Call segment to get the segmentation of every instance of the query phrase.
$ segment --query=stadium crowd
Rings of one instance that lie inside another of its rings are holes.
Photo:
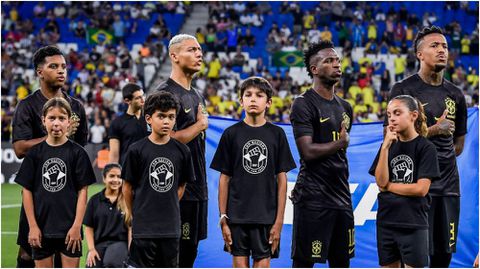
[[[265,43],[266,52],[271,55],[279,51],[287,52],[305,49],[309,43],[324,39],[338,39],[336,46],[341,47],[343,78],[336,92],[351,103],[354,109],[354,122],[369,122],[382,120],[385,115],[387,93],[393,83],[415,72],[419,66],[410,45],[419,28],[436,23],[439,18],[432,12],[426,12],[422,18],[402,7],[397,11],[392,8],[385,13],[375,2],[319,2],[315,8],[302,10],[299,4],[294,2],[283,2],[280,7],[280,14],[293,14],[293,27],[277,22],[269,2],[208,2],[209,20],[207,24],[198,28],[195,34],[204,51],[204,61],[202,70],[194,83],[207,100],[208,112],[213,115],[240,119],[242,111],[237,100],[237,90],[241,80],[252,75],[262,76],[270,82],[275,90],[272,105],[268,112],[269,120],[288,123],[292,100],[311,86],[309,81],[299,81],[291,75],[288,68],[272,68],[272,57],[258,57],[252,61],[245,52],[251,52],[257,43]],[[69,65],[69,82],[66,90],[70,95],[78,97],[84,104],[90,125],[91,143],[105,143],[110,122],[127,108],[122,99],[121,88],[128,82],[139,82],[146,90],[150,85],[145,80],[145,65],[152,64],[157,68],[168,59],[166,44],[173,33],[167,27],[169,23],[161,15],[166,13],[189,14],[192,8],[190,4],[181,2],[139,2],[135,4],[112,2],[66,2],[57,2],[53,8],[46,8],[43,2],[38,2],[33,8],[34,19],[20,15],[18,2],[2,2],[1,87],[2,141],[11,141],[11,119],[16,103],[40,87],[32,71],[31,59],[35,50],[44,45],[57,43],[63,41],[58,21],[68,24],[68,31],[78,38],[85,38],[87,27],[111,30],[118,42],[110,45],[103,42],[77,50],[69,48],[64,52]],[[478,16],[474,32],[466,32],[460,23],[453,20],[444,27],[450,46],[449,66],[445,73],[447,78],[463,89],[468,106],[478,106],[478,71],[476,67],[460,62],[462,55],[478,55]],[[137,55],[133,55],[126,41],[155,13],[159,14],[145,37]],[[478,15],[478,10],[473,10],[464,2],[446,2],[444,8],[448,10],[463,10],[468,14]],[[265,36],[254,34],[255,30],[264,28],[266,19],[273,20]],[[379,55],[385,55],[393,64],[393,69],[386,68]],[[46,23],[39,28],[35,23],[35,18],[46,18]],[[380,24],[385,24],[385,32],[379,29]],[[361,57],[354,56],[359,50]]]

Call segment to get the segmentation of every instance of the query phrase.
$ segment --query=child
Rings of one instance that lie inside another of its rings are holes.
[[[89,185],[95,182],[95,176],[87,153],[81,146],[67,138],[72,111],[68,102],[62,98],[55,97],[45,103],[42,113],[42,120],[47,132],[46,140],[34,146],[26,155],[15,181],[23,187],[23,202],[29,226],[29,232],[28,241],[32,248],[32,255],[36,267],[53,267],[53,256],[55,252],[61,252],[61,259],[63,267],[79,267],[79,258],[82,254],[81,236],[81,227],[87,200],[87,189]]]
[[[424,267],[428,265],[429,250],[428,241],[428,213],[431,199],[428,193],[431,182],[440,176],[435,146],[426,138],[427,128],[422,106],[417,100],[408,95],[399,95],[390,101],[387,108],[388,124],[384,141],[370,169],[369,173],[375,176],[376,182],[381,191],[378,196],[377,231],[377,244],[379,259],[379,264],[383,267],[400,267],[400,259],[408,267]]]
[[[128,252],[127,248],[128,230],[123,220],[123,212],[117,209],[117,201],[119,200],[122,190],[121,167],[118,163],[108,163],[103,170],[103,182],[106,184],[104,189],[91,197],[88,203],[83,223],[86,227],[85,231],[88,248],[88,253],[86,261],[87,267],[114,267],[118,268],[123,267],[123,263],[127,256]]]
[[[145,116],[147,123],[151,126],[152,132],[149,136],[134,143],[128,149],[123,166],[122,177],[125,181],[122,188],[128,215],[131,211],[132,225],[132,239],[127,265],[135,267],[178,267],[178,261],[180,230],[180,215],[179,202],[184,192],[186,183],[194,180],[193,164],[190,151],[187,146],[170,137],[178,111],[178,103],[172,94],[164,91],[160,91],[148,96],[145,105]]]
[[[278,258],[280,237],[283,222],[286,199],[287,172],[296,167],[284,132],[281,128],[267,122],[265,118],[265,111],[271,104],[272,88],[268,81],[259,77],[252,77],[245,80],[240,87],[240,102],[246,113],[245,119],[225,129],[210,167],[221,172],[219,184],[219,198],[220,222],[225,243],[225,250],[233,254],[233,267],[249,267],[249,255],[254,259],[254,267],[270,267],[270,257]]]

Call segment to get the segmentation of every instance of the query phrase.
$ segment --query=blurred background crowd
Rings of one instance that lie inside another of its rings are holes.
[[[120,89],[128,82],[138,82],[147,92],[168,76],[161,73],[160,69],[170,65],[167,52],[168,41],[174,35],[181,32],[183,26],[200,10],[206,11],[204,22],[195,26],[196,30],[188,33],[196,36],[204,51],[204,64],[193,84],[207,100],[207,110],[213,115],[237,119],[241,117],[237,89],[242,80],[252,75],[261,76],[269,80],[275,91],[272,105],[267,114],[271,121],[288,123],[291,101],[312,85],[303,65],[302,52],[310,43],[323,39],[332,40],[342,58],[343,77],[337,88],[337,94],[350,102],[354,109],[354,122],[370,122],[384,120],[387,93],[393,83],[415,73],[419,67],[411,45],[416,34],[423,26],[436,25],[443,28],[448,39],[450,55],[445,77],[463,90],[468,106],[478,106],[478,40],[478,2],[233,2],[86,2],[66,1],[62,2],[2,2],[1,83],[2,141],[11,141],[11,120],[16,103],[39,88],[32,64],[32,56],[36,49],[54,43],[64,51],[69,67],[65,91],[83,101],[91,129],[101,134],[92,143],[105,143],[111,120],[126,110]]]

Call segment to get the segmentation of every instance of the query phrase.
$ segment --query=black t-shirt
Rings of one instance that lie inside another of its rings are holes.
[[[95,175],[90,160],[86,151],[79,144],[69,140],[61,146],[50,146],[44,141],[32,147],[27,153],[23,161],[15,180],[16,182],[32,192],[33,196],[35,216],[43,237],[50,238],[64,238],[73,224],[75,218],[78,195],[78,191],[85,186],[92,184],[96,182]]]
[[[260,127],[252,127],[241,121],[226,129],[223,133],[210,167],[230,177],[228,192],[227,214],[232,223],[247,224],[247,223],[274,224],[276,216],[278,201],[277,173],[287,172],[296,167],[283,129],[268,122]]]
[[[43,137],[47,135],[47,133],[44,127],[41,119],[43,106],[48,100],[41,92],[41,90],[37,90],[19,102],[15,110],[12,125],[13,130],[12,135],[13,136],[12,143],[21,140],[28,140]],[[64,98],[71,104],[73,115],[80,118],[80,123],[73,138],[74,141],[83,146],[87,145],[88,132],[87,121],[85,111],[81,102],[63,92]]]
[[[184,88],[173,80],[170,77],[168,80],[157,87],[157,90],[164,90],[170,92],[176,96],[180,104],[179,112],[176,119],[176,124],[173,130],[181,130],[193,125],[196,121],[196,117],[198,109],[198,105],[201,104],[205,107],[205,102],[203,98],[193,87],[189,90]],[[192,201],[204,201],[208,200],[208,193],[206,179],[205,143],[206,136],[206,132],[204,131],[187,144],[191,152],[194,168],[196,181],[187,185],[184,196],[181,200]]]
[[[111,125],[109,129],[109,139],[118,139],[120,143],[119,156],[119,163],[122,164],[129,146],[133,143],[149,135],[150,131],[151,132],[149,127],[145,120],[144,115],[141,115],[139,119],[135,115],[131,115],[126,113],[120,116],[113,120]]]
[[[340,150],[333,154],[322,158],[318,158],[310,161],[305,161],[302,157],[300,160],[301,165],[296,184],[292,193],[292,201],[295,203],[301,203],[305,206],[312,209],[327,208],[347,210],[352,210],[351,196],[348,181],[349,174],[348,163],[345,150]],[[338,140],[342,122],[346,123],[348,133],[351,128],[352,110],[351,105],[346,101],[335,95],[332,100],[327,100],[317,94],[312,88],[296,98],[292,106],[290,118],[292,125],[295,139],[305,136],[312,136],[312,143],[327,143]]]
[[[94,229],[94,239],[95,245],[105,241],[127,241],[128,237],[128,231],[124,221],[123,214],[117,207],[117,202],[112,203],[105,195],[105,189],[104,189],[91,197],[88,203],[83,221],[83,224]]]
[[[416,183],[420,179],[425,178],[429,179],[433,182],[438,179],[440,175],[435,146],[425,137],[419,136],[412,140],[407,142],[397,142],[393,143],[389,150],[388,159],[389,181],[393,183],[410,184]],[[377,224],[383,226],[390,226],[404,228],[428,228],[428,213],[430,206],[430,197],[428,193],[426,197],[404,196],[388,192],[380,192],[378,195],[378,201]],[[380,149],[369,171],[370,175],[375,175],[375,171],[378,162]]]
[[[467,111],[465,99],[462,91],[445,78],[441,86],[433,86],[426,83],[416,74],[394,84],[390,93],[390,99],[396,96],[406,94],[417,98],[422,103],[427,119],[427,126],[429,127],[436,124],[438,118],[440,118],[445,110],[448,110],[447,118],[455,122],[455,133],[451,136],[437,136],[428,138],[437,147],[439,167],[441,168],[441,178],[433,182],[430,188],[430,194],[434,196],[460,196],[459,177],[456,161],[454,142],[454,138],[467,134]],[[388,126],[388,117],[383,124]]]
[[[179,185],[186,182],[192,183],[195,179],[190,151],[187,146],[172,138],[165,145],[159,145],[152,142],[146,137],[136,142],[130,146],[127,152],[122,172],[122,178],[132,184],[134,193],[132,219],[132,230],[134,238],[180,238],[180,215],[179,202],[177,190]]]

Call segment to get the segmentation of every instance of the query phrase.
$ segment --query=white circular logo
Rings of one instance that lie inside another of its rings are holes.
[[[50,158],[43,164],[42,171],[42,184],[45,189],[50,192],[57,192],[64,188],[66,184],[67,180],[67,168],[65,164],[62,159],[56,158]]]
[[[409,184],[413,182],[413,177],[414,165],[412,159],[407,155],[402,155],[404,154],[397,156],[393,159],[391,160],[390,165],[392,168],[392,173],[394,174],[394,178],[391,182],[398,183],[404,183]]]
[[[149,181],[151,186],[155,191],[160,192],[166,192],[170,190],[173,185],[174,181],[174,167],[171,161],[168,158],[160,157],[155,158],[150,165],[149,172]]]
[[[243,166],[246,171],[252,174],[258,174],[264,171],[267,165],[268,154],[268,150],[266,146],[262,141],[258,140],[250,140],[244,145],[243,150]]]

